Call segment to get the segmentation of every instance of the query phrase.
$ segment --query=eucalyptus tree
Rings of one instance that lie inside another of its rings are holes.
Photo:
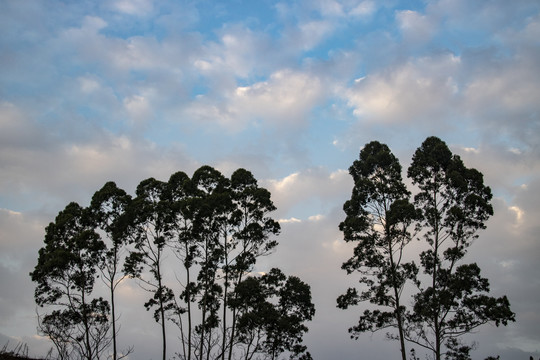
[[[122,271],[121,261],[125,254],[125,247],[129,241],[129,237],[127,231],[128,227],[127,210],[132,198],[123,190],[117,187],[114,182],[107,182],[104,186],[93,195],[90,208],[94,226],[106,240],[105,244],[107,247],[98,265],[105,283],[109,291],[109,299],[111,307],[111,316],[113,353],[112,358],[114,360],[118,359],[117,342],[117,319],[115,301],[115,291],[119,284],[125,279],[126,275]]]
[[[169,244],[182,265],[183,275],[179,275],[179,281],[182,286],[179,297],[183,304],[177,306],[177,317],[172,318],[180,330],[180,338],[182,346],[182,359],[191,360],[194,347],[193,329],[194,319],[194,310],[191,304],[195,302],[197,291],[197,286],[194,276],[194,268],[201,253],[194,230],[195,216],[197,212],[197,203],[195,195],[195,190],[189,177],[183,172],[179,171],[171,176],[167,184],[166,200],[168,209],[167,226],[167,233],[170,240]],[[184,324],[183,319],[185,313],[187,318],[187,324]]]
[[[225,250],[224,245],[220,242],[224,225],[231,208],[231,202],[229,188],[229,181],[217,170],[209,166],[203,166],[194,172],[191,185],[194,192],[193,204],[195,208],[193,233],[198,249],[198,256],[196,261],[199,268],[196,285],[193,287],[197,295],[201,321],[194,329],[198,337],[198,347],[197,360],[210,359],[213,351],[218,345],[219,341],[215,332],[220,323],[219,310],[221,305],[220,301],[223,295],[223,287],[218,280],[218,274]]]
[[[484,185],[483,176],[478,170],[465,167],[459,156],[453,155],[446,144],[437,137],[428,137],[416,151],[407,174],[420,191],[415,195],[415,205],[422,214],[417,227],[423,231],[423,237],[428,248],[419,255],[424,278],[414,298],[414,308],[410,318],[411,323],[407,332],[408,340],[432,352],[435,359],[440,360],[443,353],[444,344],[452,353],[459,352],[466,355],[470,347],[460,347],[457,342],[459,337],[488,322],[505,325],[510,321],[515,321],[515,315],[510,309],[510,305],[506,296],[496,298],[488,296],[489,290],[489,281],[481,276],[477,263],[463,264],[462,260],[466,254],[467,249],[478,236],[478,231],[486,227],[485,223],[494,212],[491,204],[492,194],[490,188]]]
[[[232,359],[234,346],[237,316],[236,309],[232,308],[230,330],[228,326],[227,319],[228,303],[230,296],[234,297],[234,290],[241,282],[246,274],[251,272],[258,258],[270,254],[279,243],[272,237],[279,234],[280,228],[279,223],[267,215],[276,209],[271,199],[270,192],[264,188],[259,187],[257,182],[252,173],[244,169],[238,169],[231,175],[230,188],[232,206],[226,227],[223,234],[224,252],[224,259],[222,269],[224,276],[223,329],[222,349],[228,348],[228,360]],[[226,359],[224,351],[221,359]],[[225,339],[228,334],[229,340]]]
[[[402,360],[406,360],[405,337],[405,307],[401,298],[406,280],[415,278],[417,269],[414,263],[403,262],[403,253],[405,246],[413,239],[409,229],[416,216],[415,208],[409,201],[410,193],[403,182],[401,173],[402,169],[398,159],[393,155],[387,145],[374,141],[367,144],[361,151],[359,157],[349,169],[354,182],[351,198],[345,202],[343,209],[347,216],[338,228],[343,232],[345,241],[356,243],[353,256],[341,266],[349,274],[360,274],[360,283],[365,289],[359,293],[358,288],[349,288],[346,293],[337,298],[338,307],[345,309],[352,305],[357,305],[361,302],[368,301],[377,307],[373,310],[365,310],[359,319],[358,324],[348,330],[356,339],[360,333],[368,331],[372,332],[392,327],[397,329]],[[391,339],[394,335],[387,334]]]
[[[199,359],[210,358],[232,359],[237,341],[236,328],[237,316],[235,307],[230,307],[229,302],[236,296],[235,289],[252,270],[258,257],[269,254],[278,243],[269,236],[279,234],[279,224],[268,215],[275,208],[266,189],[259,187],[256,180],[250,172],[244,169],[238,169],[228,179],[215,169],[204,165],[194,173],[191,179],[182,171],[172,175],[168,183],[169,235],[171,244],[182,263],[183,273],[183,284],[179,299],[184,303],[179,305],[180,313],[178,320],[180,327],[182,343],[182,358],[187,359],[195,358]],[[198,303],[200,323],[194,326],[194,302]],[[187,325],[182,320],[182,314],[187,318]],[[221,332],[216,331],[219,326]]]
[[[108,337],[110,308],[108,302],[100,297],[93,297],[97,268],[105,250],[105,246],[99,235],[94,231],[94,225],[88,210],[73,202],[66,206],[47,227],[44,241],[45,245],[39,251],[38,263],[30,274],[33,281],[37,283],[35,291],[35,301],[39,307],[47,307],[53,310],[40,318],[39,329],[51,338],[59,350],[59,357],[76,354],[78,358],[89,360],[99,359],[105,348],[109,345],[110,337]]]
[[[124,265],[124,271],[132,277],[139,279],[141,287],[153,295],[144,305],[147,310],[155,307],[154,314],[154,319],[161,326],[162,344],[162,359],[166,360],[167,349],[166,322],[169,312],[177,312],[173,291],[164,282],[163,258],[167,243],[166,231],[167,209],[163,200],[166,184],[153,178],[149,178],[138,184],[136,191],[136,196],[130,204],[128,214],[134,249],[127,258]]]

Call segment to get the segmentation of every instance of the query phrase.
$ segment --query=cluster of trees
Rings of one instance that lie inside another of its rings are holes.
[[[39,330],[54,342],[60,359],[119,359],[132,352],[132,348],[123,351],[117,350],[118,318],[115,306],[115,290],[127,278],[135,278],[150,296],[144,305],[153,315],[161,330],[163,360],[167,358],[167,323],[176,324],[180,334],[175,353],[178,358],[186,360],[276,359],[283,354],[296,359],[312,359],[301,340],[315,312],[309,286],[294,276],[287,277],[277,268],[257,277],[251,274],[258,258],[270,254],[278,244],[274,238],[280,231],[280,225],[268,215],[275,209],[267,190],[258,186],[250,171],[239,169],[228,178],[209,166],[202,166],[190,178],[183,172],[174,173],[167,183],[151,178],[139,183],[134,199],[110,181],[95,193],[88,208],[71,202],[46,229],[45,245],[39,252],[38,264],[30,275],[37,284],[35,298],[37,304],[49,311],[39,315]],[[488,322],[505,325],[516,318],[506,297],[489,297],[489,283],[476,264],[462,262],[468,249],[493,212],[491,190],[484,185],[482,173],[466,166],[438,137],[428,137],[416,151],[407,172],[416,193],[413,198],[402,178],[402,167],[387,145],[374,141],[365,145],[349,170],[354,180],[351,198],[344,203],[346,218],[339,226],[346,241],[355,243],[354,255],[341,266],[349,274],[359,274],[360,288],[352,287],[337,299],[337,306],[344,309],[365,302],[371,303],[349,330],[354,339],[362,333],[394,328],[395,332],[387,332],[388,338],[399,341],[402,360],[407,360],[406,344],[412,344],[432,353],[433,359],[467,360],[472,347],[460,341],[461,336]],[[108,289],[106,298],[96,295],[95,284],[99,276]],[[164,261],[166,254],[175,254],[174,268]],[[163,275],[173,272],[177,278],[172,282]],[[410,357],[417,360],[413,346]],[[421,242],[411,246],[414,238]]]
[[[490,188],[484,185],[482,174],[475,169],[467,168],[459,156],[453,154],[442,140],[436,137],[428,137],[415,152],[406,174],[417,191],[413,198],[402,178],[402,167],[387,145],[374,141],[365,145],[349,170],[354,182],[351,198],[343,204],[346,218],[340,225],[345,240],[355,244],[353,256],[341,266],[349,274],[360,274],[360,289],[353,287],[337,299],[338,307],[345,309],[366,301],[372,304],[361,315],[357,324],[348,329],[354,339],[361,333],[393,328],[394,332],[387,332],[388,337],[399,341],[402,360],[407,359],[406,344],[411,343],[428,351],[435,360],[445,359],[468,360],[471,346],[460,341],[461,336],[488,322],[505,325],[515,319],[506,296],[497,298],[489,296],[489,281],[481,276],[480,269],[476,263],[463,263],[468,248],[478,236],[478,231],[485,228],[485,222],[493,213]],[[421,248],[417,263],[412,255]],[[416,360],[415,349],[411,348],[411,357]],[[417,238],[421,243],[410,243]]]
[[[30,277],[36,284],[35,300],[42,312],[39,316],[39,330],[53,341],[60,359],[80,359],[91,360],[103,358],[121,359],[134,349],[119,350],[117,346],[118,318],[116,311],[115,293],[119,285],[128,278],[134,278],[150,295],[144,305],[153,315],[161,330],[163,360],[167,359],[167,323],[176,324],[180,334],[175,353],[178,358],[187,360],[232,359],[277,359],[282,353],[297,359],[312,359],[301,339],[307,330],[305,322],[311,320],[315,312],[311,297],[310,287],[295,276],[287,276],[278,268],[258,276],[251,275],[258,258],[271,253],[278,244],[274,238],[280,231],[280,225],[268,215],[275,209],[267,190],[259,186],[250,171],[239,169],[228,178],[209,166],[202,166],[190,178],[183,172],[174,173],[167,183],[151,178],[139,183],[134,199],[111,181],[95,193],[88,208],[70,202],[46,228],[45,245],[40,249],[38,262]],[[96,290],[98,277],[106,286],[106,295]],[[175,254],[173,269],[170,261],[164,260]],[[176,274],[173,282],[164,275]]]

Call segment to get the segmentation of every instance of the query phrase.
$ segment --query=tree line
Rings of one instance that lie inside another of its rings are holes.
[[[46,227],[45,246],[39,250],[38,262],[30,277],[36,282],[35,299],[40,308],[47,307],[48,313],[39,315],[39,331],[51,339],[60,359],[119,359],[130,354],[133,349],[119,350],[117,345],[118,317],[114,292],[125,278],[134,278],[150,294],[143,307],[153,311],[154,320],[160,325],[163,360],[168,359],[167,323],[176,324],[180,333],[180,343],[175,345],[175,357],[188,360],[219,359],[276,359],[286,352],[291,358],[311,359],[302,338],[307,329],[305,322],[311,320],[315,312],[311,297],[310,287],[296,276],[286,276],[281,270],[274,268],[260,276],[251,275],[258,258],[270,254],[278,244],[273,237],[280,232],[280,224],[269,216],[275,207],[267,190],[259,186],[251,173],[244,169],[237,169],[229,179],[210,166],[202,166],[190,178],[183,172],[174,173],[166,183],[150,177],[138,184],[134,199],[110,181],[93,195],[90,206],[83,207],[73,201]],[[94,296],[97,277],[105,283],[108,290],[107,298]],[[176,269],[166,268],[165,253],[176,255]],[[166,281],[166,272],[176,274],[177,282]]]
[[[52,341],[60,359],[120,359],[130,354],[134,348],[119,350],[117,344],[119,330],[114,291],[128,278],[135,279],[150,295],[144,305],[160,326],[163,360],[168,358],[167,323],[174,324],[180,333],[179,341],[174,344],[175,356],[182,360],[237,359],[312,359],[302,340],[315,313],[309,285],[274,268],[259,276],[252,273],[259,258],[271,254],[276,247],[280,226],[269,214],[275,210],[269,191],[259,186],[250,171],[239,169],[228,178],[209,166],[203,166],[190,177],[182,172],[174,173],[166,183],[150,177],[138,184],[134,198],[110,181],[95,193],[88,208],[70,202],[46,228],[45,245],[39,252],[38,262],[31,276],[36,285],[35,298],[37,305],[48,310],[39,316],[38,330]],[[489,283],[476,263],[462,263],[467,251],[493,212],[491,188],[484,186],[482,173],[466,166],[439,138],[429,136],[415,152],[407,174],[415,189],[414,197],[402,178],[402,167],[387,145],[374,141],[365,145],[349,170],[354,182],[351,198],[344,203],[345,220],[338,225],[346,241],[355,244],[352,256],[341,266],[348,274],[359,274],[359,286],[350,288],[337,298],[337,306],[342,309],[368,302],[357,323],[348,329],[353,339],[363,333],[385,330],[388,338],[398,341],[402,360],[416,359],[415,346],[427,351],[433,359],[469,360],[472,346],[461,341],[462,336],[489,322],[498,326],[516,320],[506,296],[497,298],[489,296]],[[96,295],[95,283],[99,277],[108,289],[106,298]],[[175,254],[175,268],[164,262],[166,254]],[[176,273],[176,281],[172,282],[163,275]],[[413,239],[419,240],[420,246],[411,246]]]

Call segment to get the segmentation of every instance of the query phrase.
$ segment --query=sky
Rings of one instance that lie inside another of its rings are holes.
[[[342,204],[350,197],[352,182],[347,170],[365,144],[375,139],[388,145],[406,170],[416,149],[427,136],[438,136],[469,166],[481,171],[493,192],[494,214],[467,255],[467,262],[477,262],[490,283],[493,296],[508,296],[517,321],[506,327],[484,326],[466,340],[476,341],[475,360],[498,354],[505,360],[527,359],[529,355],[540,356],[540,189],[540,3],[536,0],[463,0],[403,1],[395,0],[201,1],[155,0],[66,1],[0,0],[0,343],[27,343],[31,354],[45,355],[51,345],[37,334],[36,310],[30,276],[43,242],[45,226],[72,200],[87,207],[93,193],[109,180],[133,195],[138,182],[151,176],[164,181],[179,170],[191,175],[200,166],[209,164],[228,176],[238,168],[247,168],[271,194],[277,209],[272,216],[282,224],[278,250],[259,264],[258,269],[277,267],[310,283],[317,312],[304,341],[315,359],[386,359],[399,357],[399,343],[384,340],[384,333],[366,334],[354,342],[346,333],[363,310],[361,306],[345,311],[336,308],[335,299],[358,280],[339,268],[353,254],[337,227],[344,218]],[[137,345],[130,359],[148,359],[160,357],[159,329],[142,305],[144,296],[136,286],[126,284],[121,292],[121,346]]]

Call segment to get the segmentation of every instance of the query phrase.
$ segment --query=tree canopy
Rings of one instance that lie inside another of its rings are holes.
[[[116,360],[127,354],[117,349],[117,316],[115,312],[115,289],[129,276],[150,294],[144,305],[147,310],[153,309],[153,317],[160,327],[162,343],[162,360],[170,357],[166,323],[176,324],[179,332],[179,342],[173,345],[176,357],[183,359],[276,359],[285,352],[290,358],[311,359],[306,347],[302,342],[303,336],[308,330],[305,323],[313,318],[315,312],[309,285],[294,276],[287,276],[276,267],[261,275],[253,272],[259,257],[270,255],[278,244],[274,237],[280,233],[280,224],[269,215],[275,209],[269,190],[259,187],[251,172],[239,168],[228,178],[212,167],[202,166],[190,177],[182,172],[174,173],[167,182],[150,178],[140,182],[133,198],[110,181],[95,193],[88,209],[74,203],[69,204],[47,228],[44,248],[40,249],[38,263],[31,275],[37,285],[35,295],[36,303],[49,310],[41,319],[40,332],[52,338],[61,356],[91,360],[109,356]],[[100,274],[109,293],[109,300],[104,299],[95,285]]]
[[[417,189],[413,203],[409,202],[410,192],[402,181],[401,166],[387,146],[375,141],[367,144],[349,170],[354,182],[351,198],[344,203],[345,220],[339,225],[346,241],[356,243],[353,256],[341,266],[348,274],[359,273],[362,292],[352,287],[337,299],[338,307],[345,309],[365,301],[371,302],[376,307],[367,309],[360,316],[358,324],[348,330],[356,337],[363,332],[390,328],[397,328],[398,336],[387,332],[389,338],[399,340],[402,359],[406,360],[405,341],[432,352],[434,359],[440,360],[444,354],[449,359],[468,359],[471,346],[461,344],[460,337],[489,322],[498,326],[516,320],[506,296],[497,298],[489,296],[489,281],[481,276],[477,263],[463,263],[468,248],[479,235],[478,231],[486,228],[485,223],[493,213],[491,189],[483,184],[483,175],[476,169],[467,168],[459,156],[452,154],[445,142],[436,137],[428,137],[414,153],[407,175]],[[416,237],[425,247],[419,254],[404,248]],[[402,298],[407,283],[409,284],[410,308]],[[419,265],[414,260],[414,255],[418,255]],[[404,263],[404,256],[412,260]]]

